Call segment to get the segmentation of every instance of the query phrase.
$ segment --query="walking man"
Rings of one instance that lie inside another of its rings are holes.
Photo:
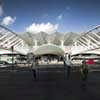
[[[82,64],[80,71],[81,75],[81,80],[87,80],[88,73],[88,69],[85,59],[84,61],[83,59]]]
[[[80,71],[80,75],[81,73],[80,77],[83,82],[82,83],[81,87],[84,92],[86,91],[87,87],[86,81],[88,76],[88,68],[85,60],[83,60],[82,65]]]
[[[68,81],[69,77],[70,78],[71,67],[71,63],[70,60],[68,60],[64,59],[64,63],[65,75]],[[66,76],[66,75],[67,75],[68,76]]]
[[[36,61],[34,56],[33,58],[33,61],[31,67],[34,79],[36,80],[37,79],[36,76],[36,67],[35,69],[36,65]]]

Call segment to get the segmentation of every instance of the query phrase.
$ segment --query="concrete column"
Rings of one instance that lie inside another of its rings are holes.
[[[75,42],[74,45],[77,49],[77,42]]]
[[[61,47],[64,47],[64,42],[65,41],[61,40]]]
[[[36,50],[38,46],[37,41],[38,40],[34,40],[34,44],[33,49]]]
[[[37,40],[34,40],[35,44],[36,48],[37,46]]]
[[[61,47],[65,52],[64,40],[60,40],[61,42]]]
[[[48,44],[51,44],[51,42],[52,41],[48,40]]]

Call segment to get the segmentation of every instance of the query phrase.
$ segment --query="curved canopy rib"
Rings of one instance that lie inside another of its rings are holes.
[[[11,51],[12,45],[13,47],[15,52],[17,52],[23,54],[27,54],[27,50],[24,48],[27,47],[28,49],[28,45],[24,42],[24,40],[19,37],[16,33],[5,27],[1,25],[0,26],[0,48],[6,50],[4,49]]]
[[[52,54],[60,56],[63,56],[64,54],[64,50],[62,49],[58,46],[51,44],[47,44],[43,45],[36,49],[34,52],[35,55],[39,55]]]

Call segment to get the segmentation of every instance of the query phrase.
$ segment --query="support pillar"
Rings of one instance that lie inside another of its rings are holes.
[[[60,40],[61,42],[61,47],[65,52],[64,41],[65,40]]]

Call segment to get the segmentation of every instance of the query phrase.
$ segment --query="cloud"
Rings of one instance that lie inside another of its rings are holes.
[[[27,32],[34,33],[44,32],[49,33],[47,34],[53,33],[57,30],[59,25],[57,24],[54,25],[49,22],[45,24],[45,23],[38,24],[34,23],[28,27],[26,29]]]
[[[8,17],[4,17],[1,23],[3,25],[7,26],[11,25],[15,22],[16,18],[17,17],[12,18],[11,16],[6,16]]]
[[[61,14],[56,18],[59,20],[61,20],[63,17],[63,15]]]

